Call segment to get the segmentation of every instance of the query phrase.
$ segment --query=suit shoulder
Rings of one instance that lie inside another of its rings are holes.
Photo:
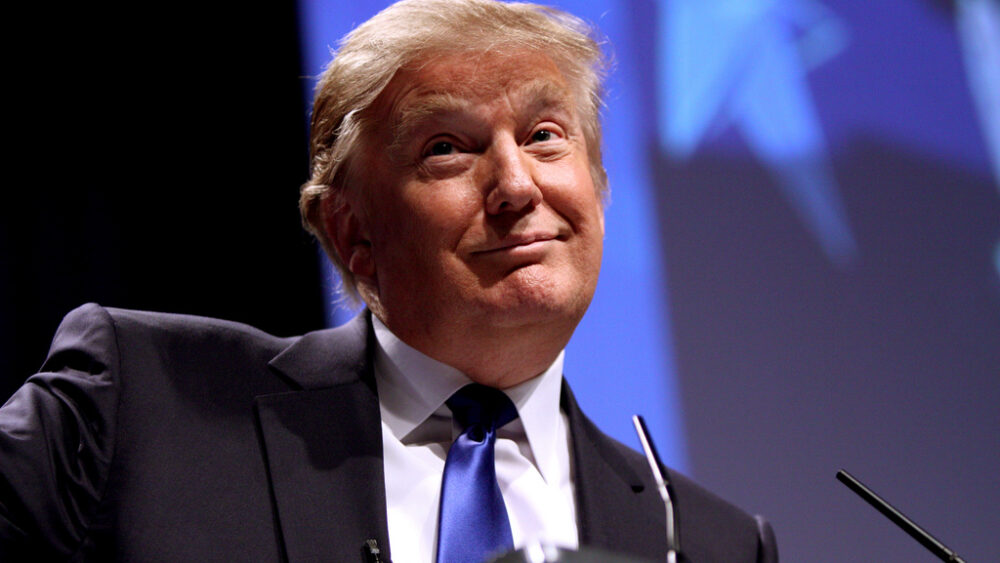
[[[753,516],[677,471],[668,469],[678,516],[678,533],[682,540],[682,550],[695,560],[758,561],[762,552],[762,527],[767,525],[761,518]],[[699,556],[703,551],[707,554],[710,550],[716,559],[705,559]]]
[[[196,315],[157,312],[105,307],[90,303],[77,308],[67,315],[63,323],[83,321],[89,323],[109,322],[120,333],[158,338],[229,340],[246,340],[265,347],[285,348],[300,337],[287,337],[277,337],[250,325],[238,322]]]
[[[84,356],[97,359],[102,365],[116,365],[128,358],[141,363],[148,363],[153,359],[170,357],[175,363],[186,358],[207,361],[238,357],[264,364],[302,337],[277,337],[246,324],[201,316],[109,308],[90,303],[75,309],[66,315],[56,332],[43,370],[57,371],[67,360]]]

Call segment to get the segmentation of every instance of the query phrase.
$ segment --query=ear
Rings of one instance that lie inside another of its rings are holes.
[[[366,223],[359,214],[357,208],[345,194],[338,194],[324,201],[324,225],[326,233],[341,261],[356,278],[358,282],[375,282],[375,265],[372,253],[372,247]]]

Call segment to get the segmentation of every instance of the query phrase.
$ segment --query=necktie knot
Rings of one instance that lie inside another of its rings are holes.
[[[517,417],[516,408],[507,396],[501,390],[474,383],[465,386],[445,402],[451,410],[455,419],[472,440],[480,442],[486,439],[486,435],[502,427]]]

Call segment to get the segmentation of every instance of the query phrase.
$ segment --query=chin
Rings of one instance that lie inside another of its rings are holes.
[[[482,309],[491,324],[498,326],[523,326],[527,325],[568,323],[574,328],[588,307],[596,286],[596,280],[584,284],[577,279],[568,280],[563,278],[540,275],[531,268],[524,268],[513,273],[489,290],[485,300],[481,303]]]

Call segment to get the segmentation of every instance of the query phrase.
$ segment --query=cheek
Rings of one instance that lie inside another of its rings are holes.
[[[414,224],[414,234],[437,242],[438,246],[449,247],[449,240],[458,236],[470,226],[483,207],[483,200],[470,182],[438,182],[423,186],[406,197],[406,216],[402,219]]]
[[[462,237],[474,222],[477,202],[468,191],[452,185],[430,185],[422,184],[402,191],[399,198],[387,200],[374,218],[379,230],[378,238],[372,242],[397,255],[397,260],[408,257],[412,261],[426,261],[441,253],[455,249]]]
[[[586,163],[574,162],[550,169],[545,176],[550,182],[551,188],[547,196],[550,203],[555,208],[581,230],[590,231],[597,231],[603,236],[603,213],[601,203],[592,180]]]

